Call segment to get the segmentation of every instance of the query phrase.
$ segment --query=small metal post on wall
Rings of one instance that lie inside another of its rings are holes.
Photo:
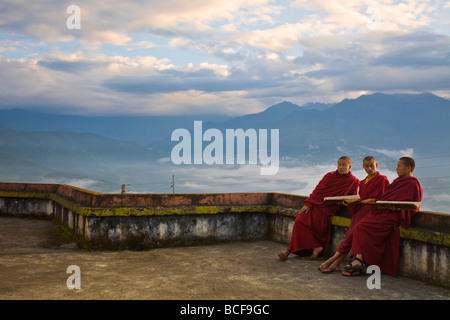
[[[125,194],[126,192],[126,184],[122,184],[122,191],[121,189],[122,192],[120,193]]]
[[[175,192],[175,188],[174,175],[173,176],[172,183],[173,195]]]

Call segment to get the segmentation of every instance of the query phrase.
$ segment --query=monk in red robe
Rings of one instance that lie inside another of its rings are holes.
[[[386,188],[389,184],[387,177],[382,175],[377,171],[378,165],[376,159],[372,156],[366,156],[363,161],[363,167],[367,173],[367,177],[359,182],[359,190],[360,202],[350,203],[348,206],[351,217],[351,222],[349,228],[346,233],[345,239],[341,243],[334,255],[326,261],[320,265],[319,270],[325,273],[331,273],[335,271],[340,271],[340,263],[344,260],[351,248],[353,230],[355,225],[371,212],[373,207],[373,203],[380,199]]]
[[[368,265],[377,265],[382,272],[396,276],[399,256],[400,241],[399,226],[406,227],[411,225],[412,216],[420,209],[420,205],[414,210],[398,209],[394,207],[387,209],[378,209],[374,207],[367,217],[360,221],[355,227],[353,233],[351,252],[355,257],[350,264],[346,266],[342,274],[347,276],[358,275],[363,273]],[[398,160],[397,169],[398,177],[386,188],[385,192],[380,199],[382,201],[400,201],[421,202],[423,195],[423,189],[418,179],[412,175],[415,167],[415,163],[413,159],[409,157],[403,157]]]
[[[328,173],[323,177],[309,197],[304,201],[304,205],[296,217],[292,233],[291,241],[289,246],[286,250],[278,252],[278,255],[281,260],[286,260],[290,253],[294,253],[300,255],[309,254],[307,258],[312,259],[316,259],[328,250],[331,234],[331,227],[330,216],[336,214],[339,209],[339,205],[324,205],[324,198],[333,196],[354,195],[357,191],[359,180],[350,172],[351,166],[351,159],[345,156],[338,159],[337,170]]]

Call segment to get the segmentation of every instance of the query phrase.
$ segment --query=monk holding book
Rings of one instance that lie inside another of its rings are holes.
[[[324,204],[324,198],[329,197],[356,194],[359,181],[350,171],[351,167],[351,161],[349,157],[344,156],[338,159],[337,166],[337,170],[328,173],[323,177],[309,197],[304,201],[304,205],[296,217],[292,233],[291,241],[289,246],[286,250],[278,252],[278,256],[282,261],[286,260],[290,253],[294,253],[300,255],[306,255],[305,259],[316,259],[327,252],[331,235],[331,227],[330,216],[336,214],[340,207],[338,204]]]
[[[348,207],[351,217],[351,222],[349,228],[346,233],[345,238],[341,243],[334,255],[326,261],[320,265],[319,270],[325,273],[331,273],[335,271],[340,271],[340,264],[347,255],[351,248],[353,230],[355,225],[371,212],[374,203],[381,198],[381,197],[389,183],[388,179],[377,171],[378,164],[375,158],[371,156],[366,156],[363,161],[363,167],[367,174],[366,178],[360,181],[359,186],[359,201],[350,201]]]
[[[350,264],[346,266],[342,274],[348,276],[359,275],[363,273],[368,265],[377,265],[382,272],[396,276],[399,256],[400,240],[399,226],[406,227],[410,226],[413,215],[419,210],[423,195],[423,189],[418,179],[412,175],[415,167],[415,161],[409,157],[401,157],[397,164],[397,170],[398,176],[386,189],[380,200],[384,204],[377,209],[377,202],[369,214],[355,226],[353,233],[352,245],[350,254],[355,257]],[[420,203],[413,209],[406,209],[402,208],[401,202]],[[391,201],[390,208],[386,208],[386,204]]]

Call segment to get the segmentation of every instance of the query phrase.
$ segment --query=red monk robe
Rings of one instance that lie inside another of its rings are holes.
[[[325,175],[308,198],[304,202],[305,205],[311,208],[309,212],[304,214],[298,214],[295,220],[290,245],[287,250],[298,255],[303,253],[300,251],[322,247],[323,249],[320,255],[327,253],[331,235],[331,227],[330,216],[336,214],[339,209],[339,205],[323,205],[324,198],[333,196],[352,195],[356,194],[359,181],[350,171],[348,174],[339,174],[337,170]]]
[[[359,191],[360,199],[362,200],[375,198],[375,199],[379,200],[384,192],[386,187],[389,185],[389,181],[386,176],[381,175],[378,171],[375,176],[369,180],[365,179],[360,181],[359,186]],[[348,207],[351,215],[351,222],[348,230],[347,230],[345,238],[340,245],[337,251],[341,253],[345,253],[350,251],[351,247],[352,239],[352,235],[354,227],[359,221],[371,212],[373,208],[373,204],[352,204]]]
[[[361,221],[355,227],[353,233],[351,255],[362,254],[365,262],[369,265],[375,265],[379,266],[382,272],[395,276],[397,275],[400,241],[399,226],[408,227],[411,223],[412,216],[419,210],[398,210],[378,209],[374,209]],[[384,201],[404,201],[421,202],[423,195],[423,189],[418,179],[412,176],[397,177],[386,189],[385,192],[379,200]]]

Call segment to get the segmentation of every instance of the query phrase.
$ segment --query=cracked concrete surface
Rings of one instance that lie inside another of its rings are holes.
[[[0,299],[5,300],[140,300],[390,300],[450,300],[450,290],[402,277],[381,276],[381,289],[367,289],[368,276],[348,278],[338,273],[324,274],[316,270],[322,261],[304,261],[292,254],[287,261],[281,262],[275,254],[287,245],[269,241],[243,242],[231,242],[213,245],[163,248],[141,251],[81,251],[77,244],[64,236],[56,225],[47,220],[6,217],[0,217]],[[80,289],[69,289],[66,282],[72,273],[67,273],[67,268],[73,264],[80,268]]]

